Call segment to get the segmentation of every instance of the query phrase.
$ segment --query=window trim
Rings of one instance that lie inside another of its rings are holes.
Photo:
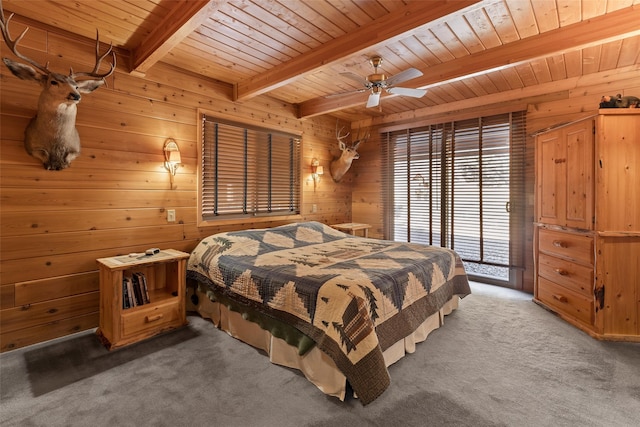
[[[224,225],[264,223],[279,221],[293,222],[301,220],[302,216],[303,198],[303,162],[304,158],[303,153],[304,146],[303,145],[302,133],[299,129],[268,127],[263,123],[253,123],[234,116],[228,117],[227,115],[209,111],[204,109],[198,109],[196,118],[198,130],[197,139],[197,159],[196,163],[197,171],[197,227],[226,226]],[[300,139],[299,182],[296,191],[298,191],[299,211],[298,213],[280,215],[276,214],[265,216],[251,216],[231,218],[211,219],[203,217],[202,190],[203,170],[202,166],[204,126],[203,115],[208,116],[229,124],[233,124],[243,126],[254,129],[260,129],[267,132],[271,131],[279,133],[287,133]]]

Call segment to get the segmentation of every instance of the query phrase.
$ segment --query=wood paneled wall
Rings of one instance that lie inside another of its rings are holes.
[[[36,110],[39,86],[13,77],[5,66],[0,66],[0,194],[0,352],[95,327],[98,322],[98,275],[95,259],[157,247],[190,251],[202,237],[219,231],[280,225],[285,221],[249,222],[205,228],[197,226],[197,111],[199,107],[223,118],[301,133],[303,137],[302,187],[303,199],[301,220],[317,220],[328,224],[352,221],[371,223],[371,237],[384,238],[383,232],[380,167],[382,163],[378,140],[373,137],[359,148],[360,156],[340,183],[334,183],[328,172],[332,157],[338,155],[334,118],[318,118],[302,121],[296,119],[294,107],[263,96],[246,103],[233,103],[231,86],[183,72],[159,63],[142,78],[127,74],[122,64],[104,87],[84,97],[79,107],[77,126],[82,140],[82,154],[64,171],[46,171],[38,161],[25,153],[22,142],[24,129]],[[595,113],[601,95],[618,93],[640,96],[640,79],[637,67],[624,71],[610,70],[579,80],[574,89],[516,101],[528,107],[528,133]],[[21,45],[23,52],[59,71],[92,68],[93,43],[30,22],[31,28]],[[176,178],[176,189],[170,189],[168,172],[163,167],[162,147],[166,138],[174,138],[181,147],[183,165]],[[445,121],[502,107],[495,101],[479,98],[468,110],[448,112]],[[529,139],[527,162],[528,225],[533,223],[533,138]],[[533,292],[532,226],[527,226],[527,265],[520,288]],[[315,191],[310,176],[311,158],[317,157],[326,172]],[[166,222],[166,209],[176,209],[177,222]],[[129,59],[119,51],[118,62],[125,65]],[[0,56],[11,56],[2,44]]]
[[[17,79],[1,64],[0,235],[0,350],[5,351],[98,326],[98,284],[97,258],[143,251],[149,247],[172,248],[190,252],[202,237],[219,231],[276,226],[290,221],[248,222],[205,228],[197,226],[197,112],[199,108],[226,119],[300,133],[303,141],[302,184],[302,213],[297,220],[316,220],[327,224],[351,221],[351,174],[337,184],[326,173],[315,190],[310,177],[312,157],[318,158],[326,171],[337,146],[334,119],[324,118],[302,121],[296,119],[294,107],[265,97],[244,103],[231,102],[232,88],[228,85],[183,72],[159,63],[142,78],[129,75],[123,65],[130,59],[119,51],[117,71],[105,87],[82,97],[77,118],[82,147],[81,155],[64,171],[46,171],[39,161],[27,155],[22,144],[24,130],[35,112],[40,89],[38,85]],[[46,27],[32,26],[22,44],[22,52],[44,63],[50,60],[50,69],[63,72],[73,65],[74,70],[92,68],[94,49],[92,40],[80,40]],[[175,179],[175,189],[170,189],[169,174],[164,168],[163,145],[167,138],[174,138],[180,146],[183,164]],[[177,222],[166,221],[166,209],[175,209]],[[13,57],[2,44],[1,56]]]
[[[600,99],[603,95],[631,95],[640,97],[640,65],[619,70],[609,70],[577,80],[575,89],[550,93],[546,96],[538,96],[530,98],[518,98],[507,102],[514,105],[514,109],[527,108],[527,150],[525,170],[526,175],[527,225],[525,232],[526,240],[526,266],[517,288],[533,294],[533,233],[534,211],[534,139],[531,134],[551,126],[568,122],[597,113]],[[382,161],[379,143],[369,142],[359,148],[360,159],[354,163],[354,183],[352,197],[352,221],[372,224],[371,237],[385,238],[383,224],[383,205],[381,195],[381,181],[380,168]],[[445,114],[440,111],[437,117],[421,116],[420,121],[421,125],[431,122],[436,123],[469,118],[492,113],[504,112],[507,101],[501,99],[497,103],[494,97],[489,96],[476,100],[467,110],[453,110]]]

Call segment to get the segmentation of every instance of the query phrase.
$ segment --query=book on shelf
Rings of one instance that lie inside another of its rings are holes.
[[[130,277],[123,277],[123,309],[131,308],[136,306],[135,301],[133,294],[133,286],[132,281]]]
[[[151,302],[150,301],[146,277],[143,273],[139,272],[134,274],[135,277],[137,277],[140,288],[143,304],[147,304]]]
[[[150,303],[147,281],[143,272],[136,272],[128,276],[124,276],[123,279],[122,289],[123,309],[126,309]]]
[[[134,307],[138,305],[135,296],[134,289],[134,285],[132,279],[129,277],[127,281],[129,293],[129,296],[131,307]]]
[[[141,286],[138,275],[134,273],[132,276],[133,289],[135,302],[136,302],[136,306],[143,305],[144,303],[143,296],[142,298]]]
[[[127,284],[128,278],[124,276],[122,284],[122,307],[123,309],[127,309],[131,307],[129,299],[128,285]]]

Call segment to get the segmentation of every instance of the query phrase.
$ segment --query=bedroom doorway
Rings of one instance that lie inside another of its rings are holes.
[[[469,276],[477,281],[513,287],[521,281],[524,255],[524,150],[525,141],[524,112],[520,112],[441,124],[383,134],[383,148],[389,161],[384,168],[386,179],[383,198],[386,202],[387,216],[386,232],[391,240],[421,243],[454,249],[462,258]]]

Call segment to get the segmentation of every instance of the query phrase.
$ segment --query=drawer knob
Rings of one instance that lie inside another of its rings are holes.
[[[146,316],[146,322],[149,323],[156,321],[157,321],[163,318],[163,314],[162,313],[151,316]]]
[[[554,270],[556,271],[556,273],[562,276],[565,276],[569,274],[569,272],[563,269],[559,268],[558,268]]]
[[[552,242],[555,247],[563,248],[567,248],[568,246],[566,242],[560,240],[556,240]]]
[[[565,296],[561,295],[554,294],[553,297],[556,300],[562,303],[567,303],[568,300],[567,299]]]

